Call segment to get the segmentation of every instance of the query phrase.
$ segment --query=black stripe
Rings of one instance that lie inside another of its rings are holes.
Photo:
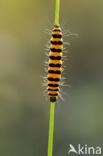
[[[52,34],[53,38],[62,38],[62,35],[60,34]]]
[[[61,80],[58,78],[53,78],[49,77],[48,80],[51,81],[59,82]]]
[[[61,64],[49,64],[50,67],[61,67]]]
[[[48,73],[55,74],[61,74],[61,71],[57,70],[56,71],[54,70],[48,70]]]
[[[61,56],[50,56],[48,57],[52,60],[61,60]]]
[[[48,91],[59,91],[59,89],[52,89],[48,88]]]
[[[62,45],[64,43],[61,41],[51,41],[51,44],[56,45]]]
[[[48,84],[49,87],[59,87],[59,85],[57,84]]]
[[[53,32],[61,32],[61,30],[59,29],[54,29]]]
[[[50,100],[51,102],[55,102],[56,101],[56,97],[50,97]]]
[[[62,49],[59,49],[51,48],[49,49],[53,52],[60,52],[58,53],[62,52]]]
[[[50,96],[58,96],[58,94],[53,94],[49,93]]]

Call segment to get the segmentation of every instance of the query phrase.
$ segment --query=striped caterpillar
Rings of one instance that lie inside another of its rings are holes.
[[[62,57],[63,43],[62,34],[60,26],[54,25],[54,27],[52,31],[52,36],[50,42],[50,46],[49,59],[48,74],[48,93],[50,100],[50,102],[56,102],[57,98],[58,98],[60,83],[61,78],[62,62]]]

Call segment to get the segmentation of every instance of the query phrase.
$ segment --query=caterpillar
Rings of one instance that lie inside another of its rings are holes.
[[[62,55],[63,45],[62,32],[59,24],[58,26],[56,25],[54,25],[54,27],[52,31],[52,36],[50,42],[50,46],[49,59],[48,74],[48,93],[50,100],[50,102],[56,102],[57,98],[58,98],[60,83],[61,78],[62,64]]]

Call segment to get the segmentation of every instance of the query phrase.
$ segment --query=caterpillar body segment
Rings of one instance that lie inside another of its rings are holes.
[[[62,64],[62,57],[63,43],[62,34],[60,26],[57,26],[55,24],[52,32],[52,36],[50,41],[50,45],[49,60],[48,75],[48,94],[51,102],[55,102],[57,100],[59,92],[60,82],[61,78]]]

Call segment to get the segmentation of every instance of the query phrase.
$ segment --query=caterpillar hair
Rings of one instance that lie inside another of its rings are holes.
[[[62,32],[59,24],[58,26],[56,25],[54,25],[54,27],[52,31],[52,36],[50,42],[50,47],[49,58],[48,73],[48,93],[50,100],[50,102],[56,102],[57,99],[59,94],[59,90],[61,77],[62,65],[62,57],[63,43]]]

